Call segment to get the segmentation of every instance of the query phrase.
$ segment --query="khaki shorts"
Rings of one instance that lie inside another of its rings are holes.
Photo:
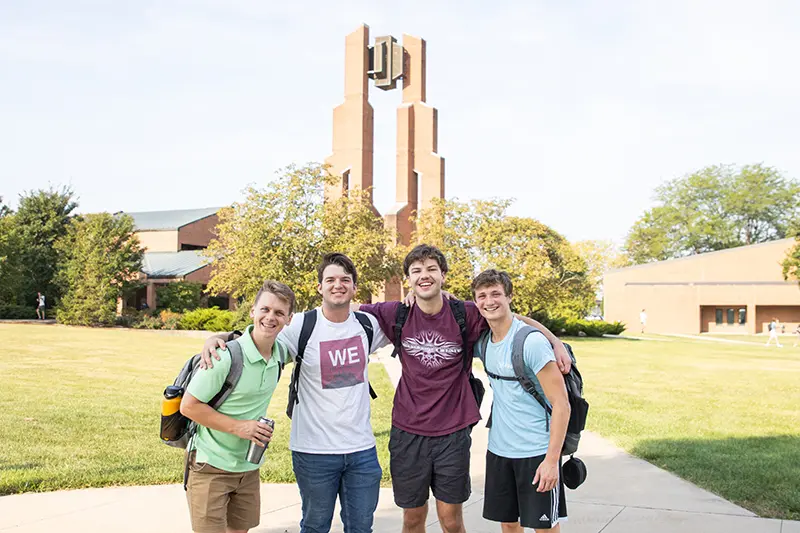
[[[187,499],[189,507],[192,530],[197,533],[225,533],[226,527],[236,530],[246,530],[256,527],[260,521],[260,479],[258,470],[237,473],[224,471],[206,463],[196,463],[194,451],[190,458],[190,469],[187,486]]]

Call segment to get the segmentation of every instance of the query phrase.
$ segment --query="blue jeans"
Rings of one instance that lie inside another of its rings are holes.
[[[333,455],[292,452],[293,468],[302,499],[302,518],[300,524],[300,533],[326,533],[330,531],[337,495],[340,500],[342,521],[345,533],[371,533],[374,513],[377,507],[382,471],[377,458],[376,447],[367,450],[346,454]]]

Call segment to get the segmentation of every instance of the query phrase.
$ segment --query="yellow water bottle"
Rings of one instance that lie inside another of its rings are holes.
[[[165,389],[161,405],[161,428],[160,435],[163,441],[175,441],[179,439],[183,436],[187,423],[187,419],[179,412],[183,394],[183,388],[175,386],[169,386]]]

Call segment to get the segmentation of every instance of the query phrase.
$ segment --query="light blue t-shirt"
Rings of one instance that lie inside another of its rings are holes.
[[[489,432],[488,449],[496,455],[508,458],[527,458],[546,454],[549,444],[549,433],[546,423],[546,412],[533,396],[527,393],[518,382],[490,378],[493,393],[492,424]],[[510,330],[503,340],[497,343],[489,341],[486,350],[485,362],[487,370],[497,375],[513,377],[512,348],[515,334],[524,324],[514,317]],[[555,362],[555,355],[552,347],[543,334],[536,332],[527,336],[524,348],[524,358],[526,370],[531,378],[539,373],[548,362]],[[544,398],[544,394],[537,381],[537,388]]]

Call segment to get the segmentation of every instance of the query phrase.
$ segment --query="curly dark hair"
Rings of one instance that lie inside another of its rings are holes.
[[[416,262],[423,262],[427,259],[434,259],[438,264],[443,274],[448,272],[448,267],[446,259],[443,253],[437,248],[433,246],[425,244],[420,244],[411,250],[406,256],[403,263],[403,270],[405,275],[409,277],[409,270],[411,265]]]

